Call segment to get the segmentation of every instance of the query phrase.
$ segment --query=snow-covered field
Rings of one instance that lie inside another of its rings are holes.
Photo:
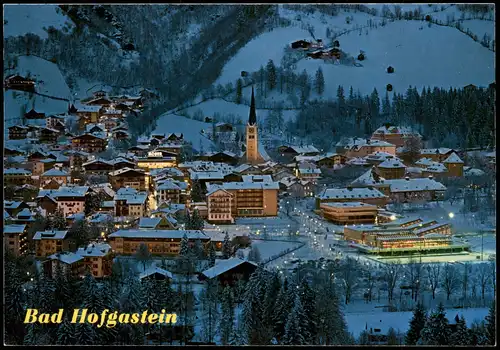
[[[284,251],[288,249],[292,250],[300,245],[300,242],[273,241],[256,240],[252,240],[252,247],[256,247],[261,255],[261,260],[265,260]]]
[[[373,328],[379,328],[383,331],[387,331],[391,327],[400,332],[406,332],[409,327],[409,321],[411,320],[413,313],[411,312],[392,312],[372,311],[374,312],[352,313],[346,313],[345,317],[348,327],[349,332],[352,332],[355,337],[358,337],[363,330]],[[446,315],[449,320],[453,320],[458,313],[459,316],[463,315],[469,328],[474,320],[484,320],[484,318],[488,313],[488,308],[471,308],[469,309],[446,309]]]
[[[48,38],[48,34],[46,30],[51,26],[57,29],[61,29],[65,27],[71,30],[74,26],[73,22],[59,9],[57,5],[47,4],[39,4],[35,5],[25,4],[9,4],[4,6],[4,19],[7,23],[4,22],[4,37],[13,36],[22,36],[28,33],[32,33],[37,35],[43,39]]]
[[[208,138],[201,134],[201,130],[207,129],[212,126],[210,123],[206,123],[190,119],[180,116],[172,114],[164,114],[157,119],[157,126],[153,133],[160,133],[158,134],[169,133],[182,133],[185,140],[192,143],[193,148],[199,151],[202,149],[205,151],[210,151],[213,144]]]

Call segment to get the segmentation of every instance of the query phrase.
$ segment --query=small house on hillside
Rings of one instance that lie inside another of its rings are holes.
[[[16,74],[17,75],[11,75],[4,79],[4,88],[7,89],[19,90],[29,92],[35,92],[35,83],[33,80]]]
[[[256,263],[249,261],[239,259],[234,257],[229,259],[217,261],[214,266],[202,272],[199,276],[199,280],[217,279],[222,285],[234,285],[239,280],[249,281],[250,275],[259,267]]]
[[[296,41],[291,44],[291,48],[294,49],[309,49],[311,45],[311,43],[305,40],[299,40],[297,41]]]
[[[28,112],[24,114],[24,115],[26,119],[45,119],[45,113],[39,112],[38,112],[33,108]]]

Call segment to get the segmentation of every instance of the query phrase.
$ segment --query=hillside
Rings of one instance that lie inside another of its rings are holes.
[[[51,5],[47,4],[42,6],[32,5],[18,5],[8,4],[4,6],[4,37],[15,36],[22,36],[29,33],[37,35],[43,39],[48,38],[47,28],[52,27],[68,32],[74,28],[74,23],[61,11],[57,5]]]

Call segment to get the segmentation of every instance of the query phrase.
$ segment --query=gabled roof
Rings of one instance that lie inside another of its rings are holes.
[[[83,257],[78,254],[77,254],[70,252],[60,252],[62,253],[57,253],[49,256],[46,261],[54,260],[58,260],[66,264],[72,264],[84,259]]]
[[[393,192],[421,191],[428,190],[436,190],[443,191],[447,189],[443,184],[432,179],[426,178],[415,178],[413,179],[399,179],[385,180],[384,183],[390,186],[390,191]]]
[[[33,240],[54,239],[65,239],[68,232],[68,230],[48,230],[44,231],[37,231],[33,237]]]
[[[145,175],[145,171],[142,169],[136,169],[125,167],[126,168],[119,169],[108,174],[110,176],[118,176],[132,171],[133,172],[139,173],[143,175]]]
[[[378,165],[379,168],[406,168],[406,166],[398,159],[392,158],[388,158]]]
[[[25,224],[21,225],[15,224],[12,224],[8,225],[4,225],[4,231],[3,229],[4,234],[18,234],[23,233],[26,228],[26,226]],[[4,210],[4,218],[5,220],[5,215],[6,213]]]
[[[233,258],[222,260],[218,260],[214,266],[202,272],[203,275],[210,279],[214,278],[234,268],[243,264],[250,264],[256,267],[259,265],[251,261],[244,260],[234,257]]]
[[[455,152],[454,152],[450,154],[450,155],[447,159],[442,162],[445,163],[459,163],[463,164],[464,163],[460,158]]]
[[[189,240],[190,239],[199,239],[208,240],[209,238],[202,231],[196,230],[119,230],[109,235],[109,238],[123,237],[132,238],[151,238],[182,239],[185,233]]]
[[[43,173],[42,176],[68,176],[68,173],[62,170],[54,168],[51,169]]]
[[[453,151],[453,149],[447,148],[428,148],[426,149],[421,149],[420,153],[423,154],[438,154],[443,155]]]
[[[172,279],[173,276],[172,273],[164,269],[160,268],[156,266],[151,266],[139,275],[139,278],[142,279],[149,276],[156,274],[160,274],[171,279]]]
[[[3,174],[14,174],[31,175],[32,173],[32,172],[26,169],[20,168],[4,168]]]
[[[111,249],[110,245],[106,243],[101,243],[99,244],[90,244],[85,248],[82,247],[77,250],[76,254],[81,256],[84,257],[102,257],[106,256]]]
[[[387,197],[377,189],[367,188],[333,188],[331,189],[327,189],[322,192],[318,197],[323,200],[326,199],[347,199],[345,198],[354,199],[382,198]]]

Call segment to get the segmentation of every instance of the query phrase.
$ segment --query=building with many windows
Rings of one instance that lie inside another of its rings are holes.
[[[99,278],[105,277],[111,275],[111,271],[113,262],[113,256],[111,253],[111,245],[104,243],[98,244],[90,244],[84,248],[82,247],[77,250],[76,254],[83,257],[83,262],[85,266],[90,272],[94,277]]]
[[[378,212],[376,205],[372,205],[360,202],[330,202],[328,203],[322,203],[320,207],[323,217],[329,221],[337,225],[367,224],[371,224],[375,223]]]
[[[49,230],[45,231],[40,231],[36,232],[32,239],[35,241],[35,255],[38,257],[45,257],[58,252],[67,251],[69,248],[69,241],[67,235],[68,231],[66,230],[64,231]]]
[[[27,225],[23,224],[15,224],[5,225],[3,230],[4,236],[4,247],[12,252],[16,256],[20,256],[25,254],[27,250],[28,246],[27,237]]]

